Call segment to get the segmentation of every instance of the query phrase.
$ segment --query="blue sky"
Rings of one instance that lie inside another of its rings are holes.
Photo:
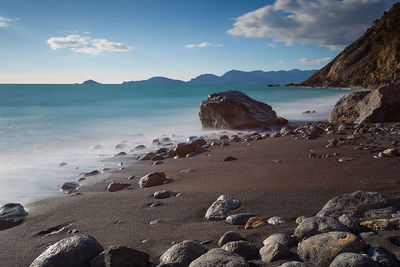
[[[396,1],[390,0],[239,0],[133,0],[127,1],[57,0],[1,0],[0,5],[0,83],[75,83],[91,78],[106,83],[119,83],[123,81],[145,79],[157,75],[186,80],[203,73],[213,73],[219,75],[231,69],[246,70],[260,70],[319,69],[339,53],[341,49],[359,37],[371,23]]]

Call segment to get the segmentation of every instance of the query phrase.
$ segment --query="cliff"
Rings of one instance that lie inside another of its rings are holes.
[[[300,84],[300,86],[321,87],[332,87],[375,88],[383,86],[393,82],[400,83],[400,3],[395,3],[390,10],[384,13],[381,19],[376,20],[372,26],[357,40],[347,47],[335,58],[330,63]]]

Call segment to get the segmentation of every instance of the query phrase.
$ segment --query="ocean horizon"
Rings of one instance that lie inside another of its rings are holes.
[[[26,202],[35,198],[59,194],[57,187],[66,181],[75,181],[81,173],[104,167],[117,167],[116,162],[108,162],[104,160],[121,151],[132,154],[135,146],[142,144],[149,150],[156,147],[150,141],[162,137],[169,137],[176,143],[185,141],[188,136],[199,136],[205,134],[198,117],[199,105],[209,94],[229,90],[239,90],[253,98],[271,105],[278,115],[287,118],[290,122],[327,120],[331,109],[338,99],[350,91],[342,89],[288,87],[284,86],[270,87],[263,85],[241,85],[237,84],[209,85],[184,84],[180,85],[137,85],[107,84],[89,85],[67,84],[0,84],[0,205],[9,202]],[[315,113],[302,114],[306,110],[315,111]],[[122,144],[122,149],[115,149],[116,144]],[[94,150],[89,148],[97,146],[102,148]]]

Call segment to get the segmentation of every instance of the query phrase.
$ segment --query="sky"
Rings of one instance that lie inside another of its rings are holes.
[[[257,70],[265,71],[299,69],[304,70],[321,68],[355,40],[378,18],[397,1],[391,0],[115,0],[111,1],[93,0],[0,0],[0,83],[75,83],[90,79],[105,83],[120,83],[124,81],[148,79],[153,76],[163,76],[177,79],[188,80],[204,73],[222,74],[233,69],[246,71]]]

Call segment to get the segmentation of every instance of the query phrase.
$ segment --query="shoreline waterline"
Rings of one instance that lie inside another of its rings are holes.
[[[119,152],[114,146],[121,143],[127,143],[128,147],[123,151],[128,153],[137,145],[142,144],[151,149],[151,140],[163,136],[176,136],[176,142],[180,142],[192,135],[199,135],[203,133],[198,117],[198,105],[211,93],[227,90],[240,90],[257,100],[270,104],[280,116],[286,117],[291,121],[311,121],[326,120],[330,109],[340,97],[349,92],[329,89],[290,89],[284,86],[271,88],[257,85],[248,85],[245,89],[243,85],[171,86],[126,86],[103,85],[95,86],[69,85],[55,86],[47,85],[43,88],[39,85],[20,85],[10,88],[0,84],[0,93],[9,99],[0,101],[0,178],[0,203],[21,200],[25,197],[33,197],[58,194],[57,186],[65,181],[78,179],[80,173],[103,167],[101,160]],[[89,150],[93,145],[102,145],[102,150]],[[306,110],[316,110],[316,113],[302,114]],[[64,161],[68,165],[59,167]]]

